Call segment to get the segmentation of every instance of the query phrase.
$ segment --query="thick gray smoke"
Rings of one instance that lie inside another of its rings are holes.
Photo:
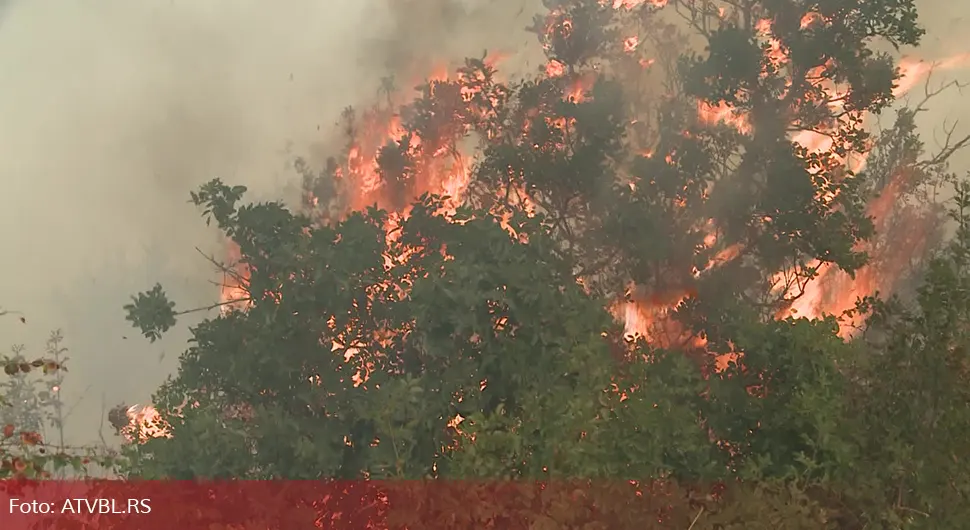
[[[447,60],[501,48],[521,51],[530,40],[523,30],[534,11],[518,0],[498,9],[481,2],[464,2],[468,11],[484,8],[486,16],[446,10],[436,1],[322,0],[0,0],[0,225],[4,261],[0,282],[0,308],[24,312],[26,325],[9,316],[0,319],[0,336],[5,344],[22,343],[39,355],[49,330],[63,327],[72,354],[63,394],[69,408],[76,405],[67,421],[67,435],[74,444],[97,441],[103,399],[107,404],[147,402],[152,391],[174,369],[188,333],[186,320],[162,342],[151,346],[126,324],[121,307],[130,295],[160,279],[181,308],[210,303],[217,297],[216,277],[194,247],[217,254],[223,247],[216,233],[206,230],[197,210],[187,202],[189,190],[215,176],[251,187],[251,198],[280,199],[297,178],[285,165],[292,156],[309,153],[314,143],[323,142],[345,106],[370,102],[389,66],[433,58]]]

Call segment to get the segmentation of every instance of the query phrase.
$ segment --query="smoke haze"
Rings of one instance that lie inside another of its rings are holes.
[[[40,355],[49,330],[63,327],[71,359],[63,393],[67,408],[77,405],[67,422],[67,434],[74,444],[96,441],[102,405],[143,402],[175,367],[188,335],[189,318],[161,342],[150,346],[125,322],[122,307],[130,295],[160,280],[181,309],[217,300],[216,276],[195,248],[217,253],[222,247],[216,232],[206,229],[187,193],[214,176],[249,186],[252,198],[278,199],[297,182],[285,164],[292,156],[310,153],[314,143],[324,142],[345,105],[367,103],[390,66],[429,59],[455,59],[513,42],[518,49],[530,40],[523,31],[520,38],[509,28],[525,28],[529,14],[520,1],[478,20],[436,8],[441,2],[392,2],[393,10],[377,0],[202,0],[98,0],[10,0],[0,4],[0,131],[0,236],[4,259],[0,285],[0,309],[24,312],[26,325],[9,316],[0,320],[3,342],[27,344],[29,354]]]
[[[970,20],[970,4],[961,4],[939,0],[917,0],[921,23],[927,31],[920,48],[911,55],[931,62],[960,56],[959,66],[934,73],[930,82],[934,89],[944,83],[956,81],[962,84],[970,83],[970,45],[965,36]],[[970,92],[954,86],[931,101],[925,114],[918,119],[927,148],[931,151],[939,149],[938,142],[943,142],[943,127],[945,122],[947,128],[955,126],[954,139],[970,134]],[[954,154],[951,160],[952,170],[961,175],[970,169],[970,150],[965,149]],[[925,91],[922,85],[913,89],[909,100],[918,102],[923,96]]]
[[[439,0],[48,0],[0,0],[0,237],[4,258],[0,284],[0,309],[22,311],[28,322],[0,318],[0,335],[6,343],[24,343],[37,356],[50,329],[63,328],[71,354],[63,399],[71,413],[65,431],[75,444],[97,441],[102,404],[147,402],[151,393],[175,367],[188,335],[187,318],[163,340],[151,346],[126,323],[121,308],[130,295],[160,281],[181,309],[206,304],[218,298],[217,277],[195,248],[214,254],[223,248],[216,232],[206,229],[195,208],[187,202],[188,192],[213,177],[251,187],[250,199],[291,198],[296,177],[285,165],[293,156],[309,154],[325,143],[344,106],[370,102],[389,66],[401,70],[492,50],[517,53],[499,67],[537,68],[535,39],[524,31],[539,0],[465,1],[467,13],[444,10]],[[963,51],[958,10],[955,3],[922,2],[929,33],[923,56],[934,58]],[[926,123],[970,113],[970,107],[954,92],[938,100]]]

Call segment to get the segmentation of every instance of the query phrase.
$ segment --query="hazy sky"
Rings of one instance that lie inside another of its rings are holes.
[[[160,344],[149,345],[125,322],[122,307],[129,295],[161,281],[181,308],[213,301],[217,295],[212,271],[194,247],[217,252],[222,243],[187,202],[189,190],[215,176],[251,187],[252,197],[281,198],[294,175],[286,170],[288,142],[293,154],[306,154],[314,142],[323,142],[344,106],[367,101],[376,91],[384,63],[447,53],[456,58],[508,43],[521,47],[529,38],[509,28],[524,28],[527,21],[518,13],[523,1],[514,0],[481,21],[445,20],[433,1],[391,1],[398,9],[389,11],[384,0],[8,0],[0,19],[0,234],[4,269],[0,277],[0,308],[25,312],[27,326],[11,318],[0,319],[0,334],[5,344],[22,343],[39,354],[49,330],[63,327],[72,356],[64,392],[68,406],[82,399],[69,421],[68,434],[78,442],[96,439],[103,394],[107,404],[143,402],[175,366],[188,334],[184,322]]]
[[[72,357],[64,392],[69,407],[77,403],[66,430],[76,444],[96,440],[103,395],[108,405],[143,402],[174,368],[187,336],[186,320],[162,342],[151,346],[126,324],[121,308],[131,294],[161,281],[182,308],[213,301],[218,291],[208,282],[216,278],[194,247],[217,252],[222,245],[187,202],[189,190],[215,176],[251,187],[254,197],[281,198],[294,177],[286,168],[288,143],[293,154],[306,154],[312,144],[326,141],[329,128],[346,105],[365,102],[375,93],[384,62],[417,57],[457,58],[499,48],[529,54],[531,38],[522,31],[537,0],[467,0],[490,6],[484,18],[448,20],[427,0],[0,0],[0,241],[4,266],[0,275],[0,308],[25,312],[27,325],[10,318],[0,319],[0,343],[23,343],[39,355],[50,329],[63,328]],[[945,2],[938,15],[926,14],[931,33],[922,54],[929,57],[965,52],[956,2]],[[941,101],[930,118],[970,116],[970,106],[954,93]]]

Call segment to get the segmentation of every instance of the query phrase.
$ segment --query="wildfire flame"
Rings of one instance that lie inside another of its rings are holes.
[[[789,315],[817,318],[824,315],[841,315],[854,308],[857,299],[891,291],[896,280],[903,274],[911,256],[921,255],[925,249],[926,239],[923,235],[929,229],[930,219],[906,210],[903,215],[907,214],[910,228],[903,239],[897,241],[886,249],[875,250],[870,242],[861,249],[876,254],[878,265],[870,265],[855,273],[854,278],[829,264],[810,264],[818,269],[816,278],[806,285],[798,297],[787,310],[779,312],[778,317],[783,318]],[[970,60],[970,54],[960,54],[935,62],[905,57],[899,62],[900,77],[893,91],[894,96],[901,97],[925,80],[936,69],[952,69],[968,64]],[[873,220],[877,234],[885,233],[890,215],[908,176],[905,171],[893,176],[891,180],[867,206],[867,212]],[[824,150],[831,146],[831,139],[805,136],[796,139],[811,149]],[[853,317],[841,329],[840,334],[847,338],[856,334],[859,322]],[[866,164],[864,157],[849,168],[858,172]]]
[[[387,94],[388,105],[375,107],[353,117],[354,130],[346,158],[332,176],[344,194],[333,219],[375,204],[391,212],[385,230],[390,241],[395,237],[395,230],[408,215],[410,199],[425,193],[448,195],[445,213],[454,210],[467,196],[473,161],[456,141],[469,133],[468,124],[445,110],[434,115],[436,121],[426,130],[407,130],[397,112],[402,94]],[[854,306],[856,299],[889,289],[905,267],[908,254],[922,251],[924,220],[914,216],[909,238],[883,250],[878,266],[867,266],[851,277],[830,264],[809,264],[818,268],[816,278],[801,286],[786,286],[780,273],[774,280],[793,301],[774,316],[781,319],[792,315],[812,319],[827,315],[839,315]],[[697,294],[692,286],[676,284],[659,293],[633,284],[608,308],[623,325],[627,339],[643,338],[656,347],[706,351],[707,339],[686,331],[669,316],[683,301]],[[230,242],[227,251],[228,268],[220,292],[223,311],[244,310],[249,305],[248,270],[236,245]],[[469,102],[480,95],[468,73],[453,74],[447,65],[436,65],[420,84],[427,94]],[[892,94],[900,98],[926,79],[934,69],[954,69],[970,63],[970,54],[959,54],[934,63],[905,56],[899,63],[900,75]],[[697,103],[697,119],[704,125],[729,127],[745,135],[754,133],[749,115],[725,102],[711,103]],[[552,59],[543,66],[545,77],[565,82],[564,99],[578,103],[585,102],[596,78],[592,75],[575,75],[560,60]],[[129,406],[129,441],[171,436],[169,430],[152,406]],[[900,173],[866,207],[879,232],[884,229],[907,177]],[[698,278],[742,256],[742,246],[720,244],[714,226],[707,226],[703,244],[714,255],[704,267],[691,272]],[[789,61],[786,48],[773,36],[770,20],[759,20],[755,27],[765,50],[764,69],[782,69]],[[822,131],[800,130],[791,134],[791,141],[816,154],[833,152],[833,139]],[[620,48],[644,68],[654,65],[656,59],[642,56],[645,46],[639,34],[621,36]],[[668,0],[600,0],[601,4],[619,10],[632,10],[643,7],[664,8]],[[342,352],[346,362],[353,362],[358,349],[331,323],[333,352]],[[513,183],[498,193],[518,199],[517,207],[532,215],[538,209],[527,193]],[[843,164],[850,172],[859,172],[866,166],[866,152],[846,159],[832,155],[832,164]],[[715,352],[717,369],[722,371],[744,354],[731,346],[728,351]],[[845,93],[821,80],[827,106],[839,107]],[[830,22],[814,10],[803,15],[799,24],[803,30]],[[372,365],[364,365],[353,376],[354,387],[365,384]],[[385,256],[385,266],[392,267],[407,261],[409,253],[405,251],[399,256]],[[404,159],[415,162],[413,166],[401,165],[395,174],[381,173]],[[323,210],[325,197],[309,196],[308,203]],[[571,32],[571,20],[558,20],[557,31]],[[460,433],[461,415],[449,419],[448,425]],[[514,237],[525,237],[514,233],[504,212],[504,225]],[[641,149],[644,157],[654,157],[653,148]],[[727,22],[728,13],[721,7],[717,16]],[[501,57],[492,55],[485,60],[491,66]],[[843,328],[843,337],[852,336],[852,326]],[[565,129],[571,125],[564,122],[551,125]]]
[[[161,419],[159,414],[155,408],[151,406],[134,405],[127,408],[127,414],[129,421],[129,427],[123,431],[124,436],[130,441],[136,441],[159,437],[170,437],[171,435],[168,428]]]
[[[392,212],[386,228],[389,237],[408,212],[408,199],[426,193],[449,195],[449,210],[462,203],[468,190],[472,161],[454,140],[468,134],[468,126],[455,116],[442,112],[431,130],[406,130],[391,101],[387,106],[373,108],[356,117],[356,130],[342,168],[333,175],[344,190],[346,201],[339,209],[338,217],[373,204]],[[622,322],[628,338],[642,337],[661,347],[705,348],[707,340],[685,332],[667,316],[686,299],[695,294],[690,287],[674,287],[663,293],[648,292],[633,284],[609,309]],[[889,288],[900,270],[897,265],[865,268],[852,278],[828,264],[812,264],[819,267],[817,278],[799,287],[803,292],[786,308],[778,312],[777,319],[793,315],[811,318],[841,313],[853,306],[856,298]],[[934,68],[955,68],[969,62],[970,53],[932,63],[904,57],[899,65],[901,76],[893,93],[901,97],[927,77]],[[476,96],[474,84],[442,66],[435,68],[422,84],[427,94],[469,101]],[[727,103],[698,102],[697,117],[702,124],[730,126],[742,134],[754,133],[749,115]],[[791,141],[806,148],[811,153],[830,153],[831,164],[841,164],[852,172],[862,171],[866,163],[865,153],[844,159],[833,154],[833,139],[823,132],[803,130],[791,133]],[[561,61],[553,59],[543,66],[546,77],[567,82],[564,98],[577,103],[585,101],[596,77],[589,75],[573,75]],[[771,20],[759,20],[755,27],[765,50],[765,69],[782,69],[789,61],[786,48],[772,34]],[[220,295],[226,309],[244,309],[246,302],[231,302],[247,298],[248,273],[242,264],[225,281]],[[879,228],[888,215],[900,188],[895,179],[867,208]],[[737,258],[744,250],[736,244],[720,250],[704,269],[692,271],[697,277]],[[647,6],[660,9],[667,4],[666,0],[601,0],[601,4],[625,10]],[[840,89],[821,80],[826,105],[838,108],[845,97]],[[630,54],[640,54],[644,47],[639,35],[621,36],[621,49]],[[830,22],[820,13],[808,12],[800,20],[802,30]],[[382,174],[381,169],[395,165],[389,162],[405,158],[416,161],[414,167],[401,167],[398,174]],[[572,29],[571,20],[557,20],[546,29],[569,33]],[[732,351],[720,354],[719,363],[722,367],[741,353]],[[527,193],[517,190],[526,211],[535,212]],[[704,240],[706,248],[716,249],[718,242],[713,230]],[[239,259],[239,249],[230,244],[229,255],[231,263]],[[387,266],[407,259],[407,255],[387,258]],[[637,62],[644,67],[654,64],[654,58],[642,58]],[[358,377],[357,385],[366,380],[366,368]],[[794,287],[781,294],[795,298]],[[719,17],[726,20],[728,14],[721,8]],[[311,197],[311,203],[317,205],[322,198]],[[825,201],[836,198],[823,195]],[[650,149],[645,156],[654,156]],[[496,56],[486,60],[494,63]]]
[[[855,307],[856,299],[891,290],[894,282],[903,271],[911,253],[924,251],[925,239],[920,237],[927,228],[929,219],[913,217],[913,227],[905,247],[896,247],[898,252],[882,255],[879,267],[869,266],[856,273],[854,278],[828,263],[808,265],[818,269],[816,278],[804,286],[792,286],[787,294],[794,295],[796,290],[801,290],[792,304],[777,314],[778,319],[793,315],[812,319],[827,315],[840,315]],[[902,97],[926,79],[933,70],[958,68],[970,63],[970,54],[959,54],[934,62],[905,57],[899,63],[900,76],[893,90],[894,97]],[[741,133],[751,133],[751,127],[745,114],[725,103],[714,105],[701,102],[698,108],[699,119],[706,124],[722,124],[734,127]],[[905,175],[895,175],[893,179],[867,207],[867,213],[873,218],[878,234],[884,229],[891,210],[898,197]],[[825,153],[833,148],[832,136],[813,131],[805,130],[793,135],[792,141],[805,147],[811,153]],[[766,53],[769,63],[776,67],[786,62],[785,50],[770,36],[770,22],[762,19],[757,25],[759,33],[770,42]],[[861,171],[866,165],[866,152],[859,156],[843,161],[851,172]],[[803,29],[814,24],[826,23],[824,17],[812,11],[802,18],[801,25]],[[824,86],[830,105],[838,105],[843,95],[833,86]],[[642,328],[645,319],[638,318],[633,325],[627,319],[627,326],[645,334]],[[844,337],[853,336],[856,322],[852,322],[840,331]],[[776,278],[776,284],[784,283],[780,278]],[[872,250],[868,245],[860,250]]]
[[[929,218],[909,213],[912,228],[906,238],[877,252],[878,265],[869,265],[851,276],[829,263],[809,265],[818,268],[816,277],[805,285],[791,286],[782,294],[793,299],[791,304],[777,313],[775,318],[785,318],[791,315],[813,319],[828,315],[838,316],[855,307],[856,299],[891,290],[895,282],[903,273],[912,252],[921,253],[925,248],[925,238],[921,237],[930,224]],[[624,330],[628,338],[642,337],[661,347],[677,346],[701,349],[707,344],[704,339],[686,333],[666,316],[690,294],[682,291],[671,292],[668,299],[661,299],[656,296],[638,296],[635,287],[627,290],[626,300],[619,302],[612,307],[613,314],[624,323]],[[959,54],[934,63],[906,57],[899,64],[900,75],[892,94],[899,98],[925,80],[933,70],[958,68],[970,62],[970,54]],[[865,169],[867,152],[844,158],[831,155],[833,148],[832,136],[817,131],[803,130],[794,134],[791,140],[807,149],[809,153],[829,153],[833,162],[842,164],[851,172],[856,173]],[[723,101],[715,104],[699,101],[697,111],[699,120],[706,125],[726,125],[743,134],[753,133],[747,114]],[[877,234],[884,232],[891,211],[898,198],[905,175],[894,175],[890,183],[868,204],[867,212],[873,219]],[[765,46],[765,68],[779,69],[788,62],[787,51],[772,35],[770,20],[759,20],[755,27]],[[822,85],[829,106],[838,109],[846,94],[830,84]],[[810,12],[803,16],[800,25],[802,29],[829,22],[820,13]],[[718,355],[718,368],[723,369],[727,363],[738,358],[739,351]],[[855,320],[850,320],[847,325],[840,328],[840,335],[849,339],[857,329]],[[734,259],[739,253],[737,248],[732,248],[721,257],[720,263]],[[629,52],[636,48],[636,41],[626,39],[623,50]],[[632,3],[618,0],[613,7],[627,6]],[[705,242],[710,247],[715,241],[711,234]],[[872,244],[860,249],[873,253]],[[776,285],[784,285],[780,278],[775,278]],[[835,197],[822,195],[823,200],[831,200]]]

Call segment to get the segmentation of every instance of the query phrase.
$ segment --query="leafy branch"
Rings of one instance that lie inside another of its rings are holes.
[[[133,303],[127,304],[123,307],[127,312],[126,320],[132,323],[133,327],[140,329],[144,336],[153,342],[161,338],[162,334],[176,325],[178,316],[211,310],[223,307],[250,301],[249,297],[228,300],[200,307],[179,311],[175,311],[175,302],[169,300],[167,295],[160,284],[156,284],[150,291],[141,292],[136,296],[132,296]]]

